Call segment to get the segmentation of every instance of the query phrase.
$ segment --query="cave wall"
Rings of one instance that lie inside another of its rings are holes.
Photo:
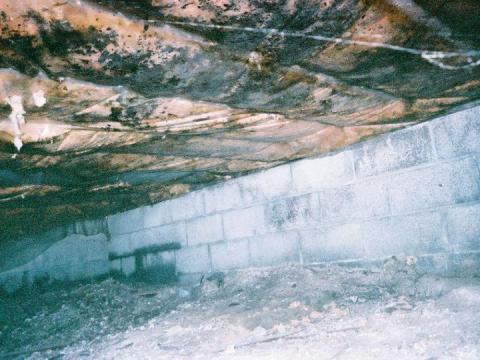
[[[0,265],[0,282],[12,289],[35,280],[36,273],[52,279],[71,280],[115,272],[130,275],[168,272],[186,281],[193,281],[206,272],[231,270],[255,266],[269,266],[287,262],[320,263],[340,262],[351,263],[379,261],[393,255],[416,257],[418,271],[451,275],[480,274],[480,106],[471,106],[425,123],[377,137],[320,158],[301,160],[199,190],[171,200],[110,216],[93,226],[77,225],[55,236],[39,237],[37,243],[27,251],[17,241],[8,267],[2,258]]]

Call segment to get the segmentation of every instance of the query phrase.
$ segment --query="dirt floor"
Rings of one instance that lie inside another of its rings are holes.
[[[380,267],[365,268],[288,265],[269,269],[253,269],[227,274],[212,274],[196,287],[164,286],[110,279],[47,290],[31,290],[12,297],[2,296],[0,300],[0,358],[39,359],[320,359],[480,359],[480,279],[448,278],[420,276],[415,272],[415,259],[390,259]]]

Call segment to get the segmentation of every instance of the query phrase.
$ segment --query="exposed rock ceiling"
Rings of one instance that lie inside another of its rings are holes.
[[[370,136],[426,120],[455,106],[480,98],[480,5],[477,0],[235,0],[161,0],[125,1],[2,0],[0,6],[0,221],[3,239],[78,218],[92,218],[165,199],[210,183],[296,159],[331,151]]]

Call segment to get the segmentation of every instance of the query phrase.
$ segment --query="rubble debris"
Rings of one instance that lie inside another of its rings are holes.
[[[388,260],[384,266],[368,268],[349,268],[333,265],[326,267],[287,265],[274,268],[250,269],[224,274],[209,274],[193,288],[159,285],[111,279],[74,285],[64,288],[46,289],[0,297],[0,307],[7,310],[0,312],[0,356],[15,353],[18,358],[41,359],[52,358],[75,359],[132,359],[136,358],[169,359],[321,359],[339,358],[352,359],[386,358],[390,357],[414,359],[441,358],[478,359],[480,355],[478,324],[480,320],[480,280],[473,278],[444,278],[436,276],[414,275],[415,287],[413,292],[409,289],[412,279],[404,276],[404,270],[414,266],[411,261],[396,258]],[[223,279],[222,287],[215,283],[217,277]],[[50,348],[54,344],[65,344],[60,347]]]

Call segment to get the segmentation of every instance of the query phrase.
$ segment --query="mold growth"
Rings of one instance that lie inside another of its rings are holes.
[[[33,91],[32,97],[34,104],[38,107],[43,107],[46,103],[47,101],[44,95],[44,94],[43,90],[39,90],[34,92]]]
[[[13,143],[19,152],[23,145],[21,138],[22,134],[21,128],[25,125],[25,120],[24,116],[25,112],[22,101],[22,97],[18,95],[12,95],[14,96],[7,97],[6,101],[10,106],[12,110],[11,114],[9,116],[9,120],[10,120],[14,136]]]
[[[297,31],[289,31],[272,28],[263,28],[243,27],[226,25],[195,23],[197,22],[171,21],[165,21],[164,23],[172,25],[187,26],[198,28],[202,28],[215,29],[227,31],[236,31],[263,34],[271,36],[276,35],[284,38],[291,38],[308,39],[322,42],[345,45],[353,45],[370,48],[381,48],[409,54],[419,56],[431,64],[439,67],[445,70],[453,70],[473,68],[480,65],[480,60],[475,59],[480,56],[480,51],[475,50],[467,51],[434,51],[418,49],[374,41],[367,41],[343,38],[321,35],[312,35]],[[447,64],[445,61],[449,59],[459,59],[459,64]]]
[[[13,138],[13,143],[17,150],[19,152],[23,146],[22,136],[24,135],[24,131],[26,131],[26,125],[25,116],[26,112],[23,105],[23,97],[20,95],[13,95],[6,97],[5,101],[9,105],[11,109],[11,113],[8,117],[10,121]],[[33,104],[37,107],[42,107],[46,104],[47,100],[44,95],[44,91],[40,89],[32,93],[32,98]]]

